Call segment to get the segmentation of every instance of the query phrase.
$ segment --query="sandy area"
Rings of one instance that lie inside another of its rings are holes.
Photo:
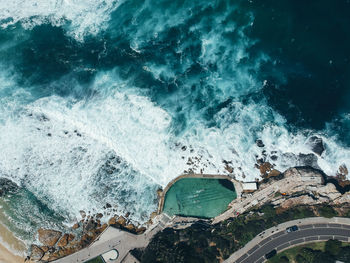
[[[24,262],[24,258],[20,256],[14,254],[14,253],[7,249],[7,247],[9,247],[14,251],[19,251],[19,254],[23,254],[26,250],[26,247],[24,243],[16,238],[9,230],[0,223],[0,263],[15,263],[19,262],[23,263]]]
[[[0,263],[22,263],[24,262],[24,258],[17,256],[13,254],[2,245],[0,243]]]

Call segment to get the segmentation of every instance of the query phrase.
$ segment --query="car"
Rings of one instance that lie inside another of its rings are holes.
[[[265,258],[268,259],[269,259],[276,255],[277,254],[277,250],[275,249],[273,249],[273,250],[269,252],[266,254],[265,253]]]
[[[287,233],[294,232],[298,230],[299,229],[298,226],[294,225],[293,226],[286,228]]]

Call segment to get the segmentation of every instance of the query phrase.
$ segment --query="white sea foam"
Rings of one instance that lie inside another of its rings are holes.
[[[251,62],[246,52],[254,42],[244,36],[243,31],[233,24],[223,27],[220,23],[230,14],[224,11],[212,24],[211,30],[207,30],[205,16],[198,24],[191,26],[190,31],[200,36],[200,56],[197,62],[206,72],[205,77],[185,77],[193,64],[190,57],[183,56],[176,62],[177,70],[172,69],[174,57],[165,57],[163,65],[147,60],[141,68],[159,81],[171,81],[178,86],[177,78],[182,78],[182,86],[166,96],[165,101],[161,106],[149,98],[149,91],[133,86],[132,81],[122,80],[118,76],[118,70],[98,73],[90,88],[96,91],[95,96],[84,101],[54,96],[34,100],[26,87],[17,87],[9,74],[0,75],[0,173],[27,187],[35,196],[52,209],[73,219],[80,210],[99,212],[106,203],[117,204],[118,213],[131,212],[131,219],[143,222],[156,207],[155,190],[159,185],[164,186],[172,179],[184,172],[228,173],[223,162],[227,161],[234,170],[233,174],[239,179],[250,181],[261,176],[255,166],[257,159],[264,157],[282,171],[290,166],[299,165],[298,153],[309,154],[312,150],[305,144],[311,132],[302,130],[295,134],[288,131],[286,121],[262,100],[257,105],[253,101],[244,103],[239,99],[248,94],[259,92],[263,85],[252,75],[267,58],[263,53]],[[116,8],[117,1],[26,1],[15,0],[7,4],[0,4],[0,20],[11,18],[3,26],[19,21],[26,27],[48,22],[58,25],[71,21],[69,33],[80,39],[87,33],[96,34],[109,18],[110,12]],[[133,16],[132,25],[142,24],[129,34],[132,49],[140,54],[151,39],[158,38],[170,28],[185,23],[196,6],[186,9],[182,8],[174,16],[168,13],[171,7],[162,12],[145,12],[152,7],[147,0]],[[320,134],[326,144],[326,150],[317,160],[317,164],[328,174],[334,175],[340,164],[350,161],[350,151],[338,145],[333,138]],[[214,125],[209,125],[203,116],[208,108],[226,102],[229,97],[232,101],[212,117]],[[175,50],[180,55],[192,44],[184,39]],[[237,30],[237,41],[232,45],[223,35]],[[177,116],[183,116],[184,124],[180,131],[173,131]],[[266,157],[255,143],[255,139],[262,139]],[[197,98],[203,99],[205,105],[198,109],[195,104]],[[201,82],[205,83],[204,87],[192,91],[192,86]],[[209,64],[216,64],[216,69],[211,73]],[[271,158],[277,154],[277,161]],[[147,13],[151,16],[144,20]]]
[[[118,0],[105,0],[101,1],[91,0],[41,0],[37,1],[33,0],[14,0],[10,1],[0,1],[0,26],[5,27],[16,23],[21,22],[24,27],[29,29],[34,26],[46,23],[50,23],[56,26],[60,26],[68,23],[70,24],[68,33],[81,41],[86,34],[96,34],[106,26],[106,22],[109,20],[111,12],[116,8],[119,3]]]

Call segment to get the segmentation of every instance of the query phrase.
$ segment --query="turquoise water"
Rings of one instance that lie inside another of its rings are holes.
[[[205,218],[212,218],[224,212],[228,207],[229,203],[237,197],[233,184],[229,180],[223,179],[193,178],[183,178],[174,183],[167,192],[165,197],[163,211],[169,215],[177,215],[198,217]]]

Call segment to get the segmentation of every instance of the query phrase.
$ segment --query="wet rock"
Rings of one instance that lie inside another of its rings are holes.
[[[338,174],[342,175],[346,177],[348,174],[348,170],[346,165],[344,164],[343,164],[339,167],[338,172]]]
[[[135,232],[134,233],[136,232],[136,228],[135,225],[131,224],[129,224],[125,226],[125,230],[126,229],[131,232]]]
[[[86,216],[86,212],[82,210],[79,211],[82,218],[85,218]]]
[[[312,136],[308,139],[307,144],[311,149],[313,152],[320,156],[321,156],[325,149],[324,146],[322,138],[320,138],[316,136]]]
[[[280,175],[281,173],[281,172],[275,169],[273,169],[269,172],[268,177],[276,177]]]
[[[105,207],[107,208],[111,208],[112,207],[111,204],[108,203],[107,202]]]
[[[47,246],[41,246],[40,249],[45,253],[49,251],[49,247]]]
[[[89,231],[95,229],[97,227],[97,223],[92,219],[88,219],[90,220],[86,223],[85,227],[85,231]]]
[[[278,156],[276,155],[271,155],[271,157],[270,157],[272,161],[276,161],[278,158]]]
[[[38,231],[39,239],[39,240],[43,245],[53,247],[57,242],[60,238],[62,234],[60,231],[53,230],[49,230],[40,228]]]
[[[229,172],[229,173],[233,173],[233,167],[229,166],[231,165],[226,164],[225,166],[225,170]]]
[[[44,251],[39,247],[35,245],[31,245],[31,253],[30,258],[33,260],[37,260],[37,261],[41,260],[44,255]]]
[[[264,162],[266,163],[262,163],[259,167],[260,173],[262,175],[267,175],[271,170],[273,166],[268,162]]]
[[[127,221],[123,216],[120,216],[116,222],[116,224],[120,225],[121,226],[125,226]]]
[[[262,140],[258,139],[257,141],[256,139],[256,145],[259,147],[264,147],[265,146]]]
[[[298,156],[298,165],[301,166],[308,166],[316,169],[320,169],[320,168],[317,163],[318,159],[316,155],[311,153],[309,154],[304,154],[300,153]]]
[[[18,186],[15,183],[8,179],[4,178],[0,178],[0,196],[3,196],[8,193],[14,193],[18,190]]]
[[[187,147],[185,146],[183,146],[181,147],[182,151],[186,151]]]
[[[103,217],[103,214],[102,213],[98,213],[96,216],[97,219],[99,219]]]
[[[57,244],[58,247],[64,247],[68,245],[68,236],[69,236],[68,234],[64,234],[61,238]]]
[[[117,220],[117,218],[115,217],[113,217],[109,219],[108,224],[111,225],[115,225]]]
[[[343,187],[343,188],[349,185],[350,185],[350,181],[348,179],[347,181],[348,170],[345,164],[342,164],[339,168],[336,175],[336,178],[338,182],[339,186]]]
[[[68,234],[68,242],[70,242],[74,240],[75,236],[74,234]]]

